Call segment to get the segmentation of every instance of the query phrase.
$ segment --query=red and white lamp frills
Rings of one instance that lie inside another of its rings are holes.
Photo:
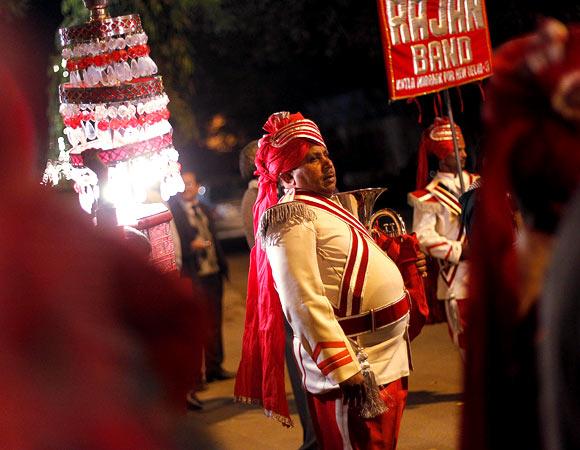
[[[168,98],[165,94],[161,76],[157,75],[157,66],[151,58],[147,38],[138,15],[110,17],[107,11],[108,0],[83,0],[92,15],[87,23],[59,30],[64,63],[70,79],[59,86],[60,112],[65,126],[63,138],[59,139],[60,154],[58,161],[48,161],[43,181],[57,184],[62,177],[73,180],[83,209],[90,213],[99,199],[105,199],[115,206],[119,225],[134,225],[150,208],[143,205],[152,187],[159,186],[159,195],[165,200],[184,189],[177,152],[172,144],[172,128],[169,122]],[[83,151],[96,148],[98,157],[108,168],[107,180],[98,180],[97,175],[83,163]]]

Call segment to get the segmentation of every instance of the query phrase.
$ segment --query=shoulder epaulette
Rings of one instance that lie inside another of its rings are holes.
[[[440,182],[441,183],[430,184],[425,188],[429,190],[442,206],[449,210],[452,214],[459,215],[461,214],[461,206],[458,200],[457,195],[452,192],[444,183]]]
[[[273,225],[289,224],[294,225],[308,221],[313,221],[316,217],[315,212],[309,207],[303,203],[298,201],[288,201],[290,202],[281,203],[268,208],[262,215],[260,221],[258,231],[258,235],[264,240],[267,234],[268,228]]]
[[[470,173],[469,174],[469,186],[467,190],[470,190],[475,189],[481,187],[481,178],[478,174]]]
[[[429,190],[425,189],[419,189],[408,194],[408,204],[412,207],[428,211],[436,212],[441,210],[442,206],[439,201]]]

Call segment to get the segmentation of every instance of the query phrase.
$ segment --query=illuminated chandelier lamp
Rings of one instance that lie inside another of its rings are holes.
[[[155,192],[164,200],[184,189],[177,152],[172,144],[172,128],[169,122],[168,99],[154,61],[150,58],[147,38],[138,15],[110,17],[107,10],[108,0],[83,0],[90,13],[90,18],[87,23],[59,30],[63,60],[70,79],[59,87],[60,111],[65,127],[66,140],[61,139],[59,145],[61,151],[58,162],[49,161],[45,174],[45,181],[57,184],[62,176],[74,181],[82,208],[89,213],[95,212],[98,225],[130,226],[142,231],[150,240],[153,261],[164,270],[174,270],[174,255],[169,228],[170,213],[162,203],[150,203],[151,192]]]

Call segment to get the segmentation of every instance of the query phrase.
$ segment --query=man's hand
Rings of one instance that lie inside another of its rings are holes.
[[[343,405],[347,404],[351,408],[360,408],[366,400],[367,395],[362,372],[359,372],[343,382],[339,383],[339,386],[342,392],[343,401]]]
[[[190,248],[195,251],[205,249],[211,246],[211,241],[203,239],[199,237],[196,238],[196,239],[190,242]]]
[[[426,256],[423,252],[419,251],[417,251],[417,257],[416,266],[420,275],[424,278],[428,276],[427,271],[427,263]]]

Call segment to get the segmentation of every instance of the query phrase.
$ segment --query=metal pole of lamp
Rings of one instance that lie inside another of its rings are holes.
[[[107,9],[109,0],[83,0],[85,6],[90,12],[90,21],[101,21],[110,17],[109,13]]]

